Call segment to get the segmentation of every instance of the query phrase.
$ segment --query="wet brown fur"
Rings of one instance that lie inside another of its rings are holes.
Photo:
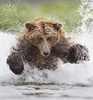
[[[18,34],[18,43],[16,48],[13,48],[13,50],[10,56],[9,55],[7,62],[9,65],[11,62],[11,60],[12,58],[16,60],[16,59],[13,55],[12,53],[15,52],[18,54],[22,61],[26,62],[27,63],[31,66],[35,66],[40,69],[45,69],[43,68],[47,69],[54,70],[57,68],[57,63],[59,58],[63,60],[63,62],[68,62],[66,61],[67,57],[68,53],[69,55],[70,46],[71,48],[72,44],[68,38],[66,38],[64,32],[62,30],[62,24],[59,23],[54,21],[54,20],[41,17],[42,18],[38,18],[32,21],[25,23],[25,27],[23,31],[19,36]],[[39,43],[38,42],[37,38],[39,37],[42,37],[45,41],[47,37],[52,37],[52,41],[48,42],[47,42],[49,46],[48,46],[50,50],[50,52],[49,56],[43,56],[42,53],[41,45],[43,44]],[[16,74],[20,74],[20,72],[18,73],[14,72],[11,67],[11,70]],[[13,57],[10,59],[9,57]],[[19,69],[20,71],[20,68]]]
[[[17,51],[21,53],[19,54],[21,54],[24,61],[28,63],[32,66],[34,65],[41,69],[45,68],[46,67],[47,69],[51,69],[55,70],[57,68],[58,56],[60,56],[60,52],[62,57],[62,54],[64,57],[65,52],[66,54],[68,50],[71,45],[71,44],[65,36],[64,33],[61,28],[58,30],[54,28],[53,24],[57,24],[56,23],[58,24],[58,22],[55,22],[55,21],[51,19],[44,18],[40,17],[42,18],[38,18],[33,21],[29,22],[30,24],[34,25],[34,30],[33,30],[29,32],[28,31],[28,30],[25,26],[24,30],[21,35],[19,39],[18,37]],[[36,46],[37,43],[35,43],[37,40],[36,40],[38,35],[40,36],[42,35],[44,39],[47,36],[52,36],[58,38],[58,40],[56,42],[52,41],[51,40],[51,44],[50,42],[51,46],[53,46],[53,48],[51,48],[51,52],[49,56],[48,57],[44,57],[40,52],[39,47]],[[35,40],[34,41],[34,44],[33,41],[31,40]],[[31,56],[31,57],[29,56],[30,54]],[[33,39],[34,38],[36,39]]]

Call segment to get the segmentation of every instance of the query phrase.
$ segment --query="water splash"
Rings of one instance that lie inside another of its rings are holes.
[[[81,0],[81,3],[78,10],[80,14],[80,15],[82,18],[81,22],[80,20],[79,23],[80,24],[82,24],[75,30],[73,31],[77,31],[76,32],[81,34],[81,33],[85,35],[86,34],[93,34],[93,0]]]
[[[72,83],[91,83],[93,79],[92,80],[93,74],[93,27],[93,0],[81,0],[81,4],[78,10],[79,11],[82,18],[82,20],[78,23],[81,25],[74,30],[73,31],[71,35],[74,39],[75,42],[84,45],[89,49],[90,61],[88,62],[82,62],[79,64],[69,64],[71,63],[63,64],[60,60],[58,64],[58,69],[55,71],[45,70],[39,71],[39,70],[35,68],[36,69],[30,69],[28,65],[26,63],[25,67],[25,71],[23,75],[19,76],[14,75],[10,70],[7,64],[6,63],[7,56],[8,56],[10,52],[10,48],[13,44],[17,44],[16,43],[14,35],[9,34],[1,32],[0,33],[0,66],[0,82],[4,82],[9,81],[7,82],[14,81],[19,81],[32,82],[49,83]],[[76,35],[73,35],[74,34]]]
[[[10,49],[13,44],[15,44],[15,40],[16,41],[14,37],[14,35],[9,34],[2,32],[0,32],[0,82],[7,81],[8,80],[9,82],[9,79],[14,78],[13,72],[12,74],[9,68],[6,63],[6,60],[8,56],[10,53]],[[12,77],[11,78],[11,76],[12,76]]]

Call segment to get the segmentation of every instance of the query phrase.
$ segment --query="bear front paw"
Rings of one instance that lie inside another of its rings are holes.
[[[88,49],[81,45],[77,44],[76,47],[76,55],[75,55],[78,60],[85,61],[83,60],[89,61],[89,58]]]
[[[78,63],[78,61],[89,61],[89,57],[88,50],[87,48],[79,44],[75,45],[73,45],[69,50],[68,58],[66,59],[71,63]]]
[[[18,53],[13,52],[10,56],[8,56],[7,60],[7,64],[8,64],[12,72],[18,75],[19,75],[20,73],[21,75],[24,70],[23,62],[22,62],[21,58],[18,54]]]

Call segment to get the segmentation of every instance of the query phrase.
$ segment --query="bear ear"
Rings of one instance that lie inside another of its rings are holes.
[[[58,31],[60,28],[61,30],[62,24],[61,23],[53,23],[53,27]]]
[[[28,30],[29,32],[35,29],[36,26],[33,24],[29,22],[27,22],[26,21],[25,26]]]

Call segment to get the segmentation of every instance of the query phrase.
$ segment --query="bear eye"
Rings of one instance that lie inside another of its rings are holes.
[[[47,40],[48,41],[50,42],[52,39],[52,37],[48,37]]]
[[[38,37],[38,41],[41,42],[43,41],[43,38],[42,37]]]

